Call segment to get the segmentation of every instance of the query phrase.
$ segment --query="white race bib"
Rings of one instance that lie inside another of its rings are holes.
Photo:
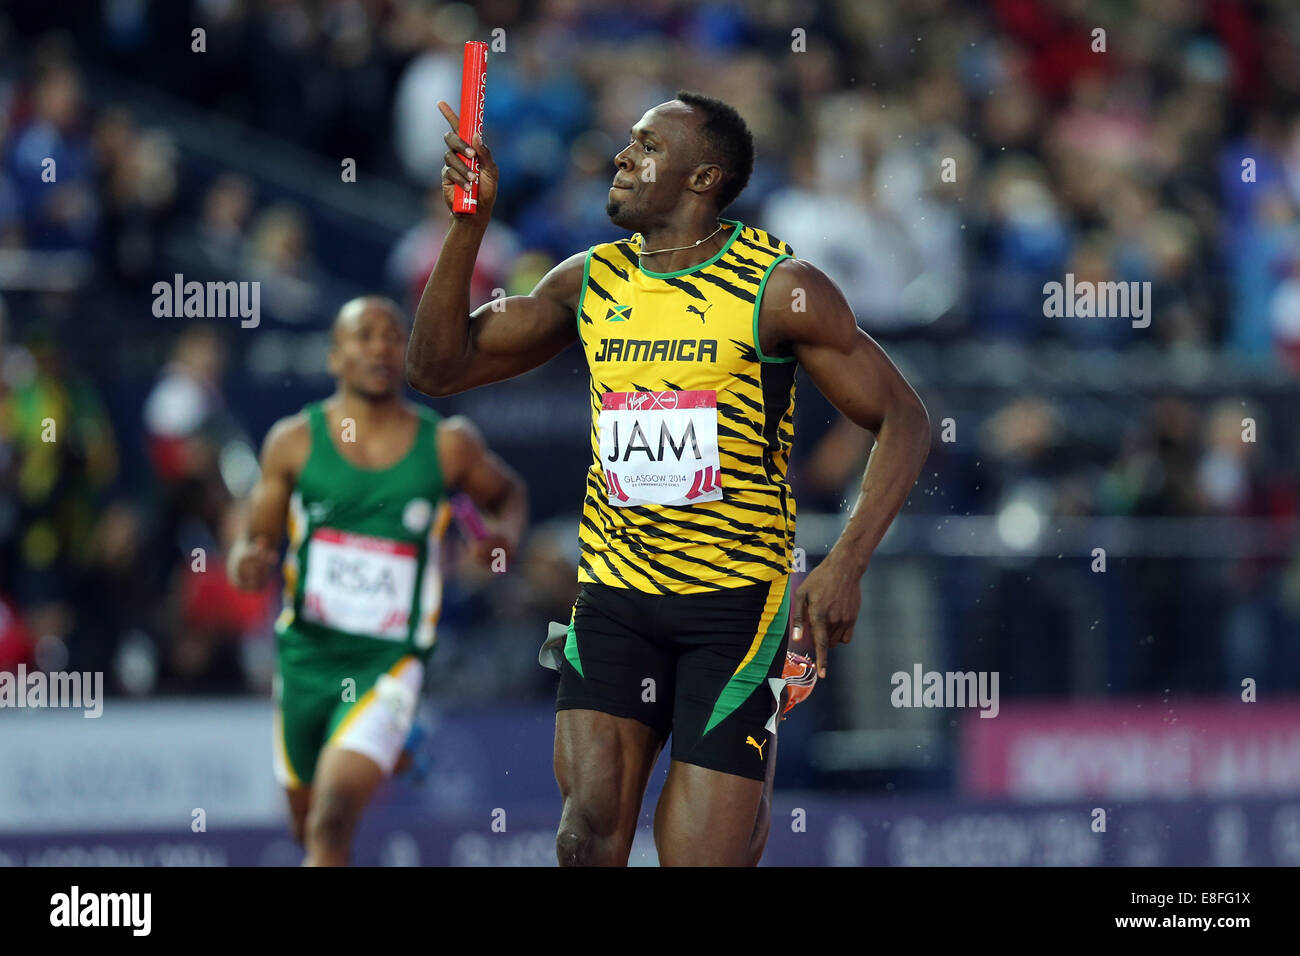
[[[609,505],[622,507],[644,505],[687,505],[723,499],[718,449],[716,392],[712,390],[649,392],[604,392],[598,422],[601,464],[605,474]]]
[[[415,590],[417,549],[415,544],[337,530],[326,527],[314,530],[308,548],[303,613],[305,619],[344,632],[400,641],[406,639]]]

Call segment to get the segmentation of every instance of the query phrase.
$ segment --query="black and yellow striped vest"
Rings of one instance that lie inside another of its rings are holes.
[[[758,312],[763,290],[775,264],[794,255],[790,246],[761,230],[733,220],[720,220],[732,230],[720,252],[698,266],[672,273],[651,272],[638,264],[641,235],[595,246],[587,254],[577,325],[591,375],[593,463],[588,472],[580,533],[579,580],[657,593],[695,593],[771,581],[790,572],[795,527],[795,505],[786,474],[793,433],[795,359],[762,355],[758,339]]]

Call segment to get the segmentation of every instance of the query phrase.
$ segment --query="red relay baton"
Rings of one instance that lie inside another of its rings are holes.
[[[480,41],[467,41],[464,46],[464,53],[458,135],[468,145],[472,147],[474,136],[481,134],[484,116],[488,43]],[[478,183],[476,179],[467,190],[458,185],[454,185],[453,209],[454,213],[469,214],[476,212],[478,201]],[[479,169],[478,155],[471,158],[461,155],[471,172],[477,173]]]

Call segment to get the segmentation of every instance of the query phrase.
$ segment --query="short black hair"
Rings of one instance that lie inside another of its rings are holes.
[[[704,113],[706,118],[700,129],[703,151],[701,159],[716,162],[723,168],[724,176],[718,192],[718,212],[724,210],[737,198],[747,185],[753,170],[755,152],[753,137],[746,123],[735,108],[716,98],[692,91],[678,90],[675,98]]]

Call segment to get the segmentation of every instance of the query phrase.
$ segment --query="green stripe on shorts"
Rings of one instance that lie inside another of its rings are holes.
[[[571,617],[571,621],[567,632],[564,652],[567,659],[581,677],[585,679],[577,645],[577,638],[575,628],[574,617]]]
[[[755,653],[728,681],[715,704],[704,731],[705,734],[736,710],[755,690],[765,679],[784,635],[789,613],[789,576],[773,581],[773,589],[779,586],[783,589],[779,608],[769,624]]]

